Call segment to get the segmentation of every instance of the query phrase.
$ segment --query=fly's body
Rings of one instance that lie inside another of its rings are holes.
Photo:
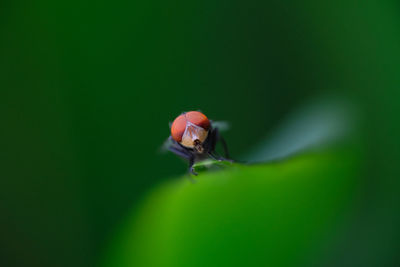
[[[168,145],[167,149],[179,156],[189,161],[189,172],[192,174],[197,175],[193,169],[193,165],[195,162],[210,158],[218,160],[227,160],[228,156],[228,152],[226,144],[224,140],[220,135],[218,127],[213,127],[213,123],[202,113],[197,111],[189,111],[191,112],[186,112],[178,116],[171,125],[171,135],[168,140]],[[218,141],[222,143],[225,153],[226,158],[220,156],[215,153],[215,148]]]

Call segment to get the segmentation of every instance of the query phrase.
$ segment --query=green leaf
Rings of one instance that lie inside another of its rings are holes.
[[[152,191],[139,208],[121,227],[117,236],[111,244],[105,266],[270,266],[291,266],[302,263],[308,265],[312,254],[321,253],[320,246],[328,244],[334,232],[338,228],[351,201],[357,179],[358,163],[355,150],[342,148],[311,152],[278,162],[248,166],[237,164],[233,164],[224,170],[199,173],[194,184],[184,177],[180,177],[159,186]],[[222,163],[216,162],[208,162],[196,167],[201,167]]]

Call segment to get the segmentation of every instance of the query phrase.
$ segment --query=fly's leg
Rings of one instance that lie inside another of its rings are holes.
[[[216,160],[223,161],[221,160],[233,162],[230,158],[227,144],[225,140],[220,134],[218,128],[216,128],[212,130],[210,138],[210,152],[208,153],[210,157]],[[222,145],[224,151],[225,157],[219,156],[221,155],[215,155],[215,150],[216,144],[219,140],[220,141]]]
[[[225,159],[221,157],[214,154],[215,153],[209,152],[208,154],[210,158],[214,159],[212,160],[221,161]]]
[[[191,154],[182,148],[178,147],[180,146],[175,146],[173,145],[168,148],[168,149],[175,154],[180,157],[186,160],[189,160],[192,156]]]
[[[195,172],[193,167],[195,158],[193,154],[183,148],[178,145],[171,145],[168,149],[175,154],[180,157],[184,159],[189,161],[189,174],[192,174],[197,176],[197,173]],[[190,178],[191,182],[194,182],[194,180]]]
[[[194,170],[193,166],[194,164],[194,156],[191,156],[189,159],[189,174],[192,174],[196,176],[198,175]]]
[[[219,140],[220,140],[224,150],[225,157],[228,159],[230,159],[229,151],[228,148],[227,144],[225,140],[221,135],[219,138]]]

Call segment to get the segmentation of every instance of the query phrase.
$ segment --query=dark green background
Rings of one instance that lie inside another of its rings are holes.
[[[212,119],[229,121],[233,127],[225,136],[235,157],[240,155],[263,138],[300,104],[310,98],[326,93],[339,94],[353,102],[364,121],[364,127],[357,138],[364,141],[364,181],[360,187],[360,203],[345,250],[338,252],[342,259],[354,258],[356,263],[378,266],[383,262],[394,265],[399,259],[395,252],[399,249],[399,162],[400,6],[397,1],[336,1],[330,4],[313,0],[298,2],[271,1],[259,3],[255,1],[116,1],[112,2],[86,1],[3,1],[0,5],[0,168],[0,246],[2,266],[92,266],[96,264],[119,222],[154,184],[184,172],[187,167],[172,155],[160,155],[156,152],[169,133],[168,123],[182,111],[200,109]]]

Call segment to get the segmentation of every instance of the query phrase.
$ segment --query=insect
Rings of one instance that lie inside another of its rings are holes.
[[[222,122],[215,122],[211,121],[202,113],[198,111],[191,111],[183,113],[176,118],[170,126],[171,134],[165,143],[163,147],[189,162],[189,174],[197,175],[193,168],[194,163],[209,158],[221,161],[226,160],[230,161],[227,145],[220,133],[221,129],[227,128],[227,124]],[[215,151],[217,142],[221,143],[224,149],[225,157],[218,155]]]

